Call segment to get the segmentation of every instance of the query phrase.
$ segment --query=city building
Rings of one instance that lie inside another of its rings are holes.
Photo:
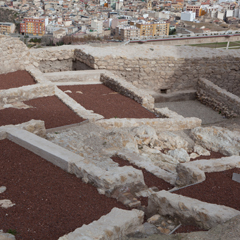
[[[156,22],[152,22],[140,21],[135,23],[135,26],[140,29],[140,36],[144,36],[148,37],[155,36],[169,35],[169,26],[170,24],[163,21]],[[130,22],[130,25],[134,25],[134,22]]]
[[[27,35],[36,35],[41,36],[45,34],[45,28],[48,24],[48,18],[44,18],[30,17],[24,19],[22,23],[20,23],[20,32]]]
[[[202,15],[202,10],[201,6],[191,5],[187,5],[186,10],[187,11],[191,11],[196,13],[196,16],[194,17],[198,17]]]
[[[116,32],[115,36],[121,38],[123,40],[130,40],[134,38],[139,38],[140,36],[140,29],[134,26],[129,26],[130,25],[126,26],[120,26],[116,27],[116,31],[114,32]]]
[[[99,21],[95,19],[96,20],[92,20],[91,23],[91,28],[95,30],[98,34],[101,34],[103,30],[103,22],[101,21]]]
[[[196,15],[196,13],[191,11],[184,11],[186,12],[182,12],[181,15],[181,20],[184,21],[191,21],[191,22],[195,19]]]
[[[7,34],[14,33],[16,27],[14,23],[6,22],[0,22],[0,33],[3,34]]]

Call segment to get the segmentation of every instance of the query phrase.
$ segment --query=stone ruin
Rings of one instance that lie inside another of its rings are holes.
[[[209,231],[210,239],[220,239],[217,231],[219,223],[228,232],[229,223],[236,222],[235,230],[240,224],[240,212],[233,208],[204,202],[176,194],[176,190],[205,181],[207,172],[217,172],[240,167],[240,128],[232,130],[217,126],[202,127],[200,118],[192,117],[185,117],[167,108],[156,108],[155,103],[169,97],[174,99],[195,98],[226,116],[238,118],[240,111],[240,85],[239,56],[240,50],[230,51],[186,47],[135,45],[113,47],[65,46],[29,50],[21,41],[0,35],[0,62],[0,74],[21,70],[27,70],[38,84],[4,90],[0,90],[0,108],[14,107],[16,103],[44,96],[56,96],[79,116],[88,120],[79,126],[65,127],[53,131],[46,130],[43,121],[36,120],[16,125],[0,126],[0,139],[7,138],[42,157],[68,172],[97,187],[99,193],[117,199],[133,210],[123,210],[115,208],[107,215],[60,238],[61,240],[82,239],[131,239],[139,237],[149,237],[149,239],[175,239],[173,232],[182,224],[192,224]],[[101,115],[86,109],[57,87],[67,85],[91,84],[103,84],[115,91],[134,100],[160,117],[153,119],[105,119]],[[129,166],[120,167],[110,157],[117,156],[147,171],[171,184],[175,187],[166,191],[146,187],[142,171]],[[198,157],[210,155],[210,151],[220,152],[224,157],[216,159],[189,161]],[[143,206],[138,197],[148,197],[148,206]],[[181,239],[194,239],[192,234],[180,234]],[[206,239],[204,233],[200,232],[196,239]],[[1,233],[7,240],[14,237]],[[144,215],[148,220],[144,224]],[[236,229],[236,237],[240,236]],[[156,238],[150,238],[154,233]]]

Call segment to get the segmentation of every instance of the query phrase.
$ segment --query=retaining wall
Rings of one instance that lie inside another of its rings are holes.
[[[197,85],[197,96],[200,101],[205,104],[209,106],[223,114],[229,117],[235,116],[236,114],[240,114],[240,98],[237,96],[219,87],[206,79],[202,78],[200,78]]]

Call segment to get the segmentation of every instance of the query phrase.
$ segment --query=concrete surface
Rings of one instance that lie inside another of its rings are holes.
[[[162,108],[167,107],[171,110],[176,112],[181,115],[185,117],[196,117],[201,119],[203,125],[207,124],[211,124],[221,122],[225,120],[226,120],[226,118],[213,110],[210,108],[200,103],[199,101],[195,100],[192,100],[188,101],[169,102],[155,103],[155,107],[158,108]]]

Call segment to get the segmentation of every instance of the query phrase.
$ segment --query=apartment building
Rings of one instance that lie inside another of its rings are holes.
[[[196,17],[198,17],[202,15],[202,10],[201,6],[189,5],[186,7],[186,11],[191,11],[196,13]]]
[[[127,26],[117,26],[116,29],[116,36],[121,38],[123,40],[129,40],[135,38],[139,38],[140,36],[140,29],[134,26],[129,26],[129,25]]]
[[[6,22],[0,22],[0,34],[7,34],[14,33],[16,27],[14,23]]]
[[[41,18],[33,17],[27,17],[26,19],[25,17],[22,23],[20,23],[20,32],[27,35],[36,35],[41,36],[45,34],[45,28],[48,24],[48,18],[39,17]]]
[[[140,22],[136,22],[135,25],[140,31],[140,36],[144,36],[148,37],[155,36],[169,35],[169,26],[170,24],[163,21],[156,22],[152,22],[138,21]],[[134,22],[130,22],[130,25],[134,25]]]

